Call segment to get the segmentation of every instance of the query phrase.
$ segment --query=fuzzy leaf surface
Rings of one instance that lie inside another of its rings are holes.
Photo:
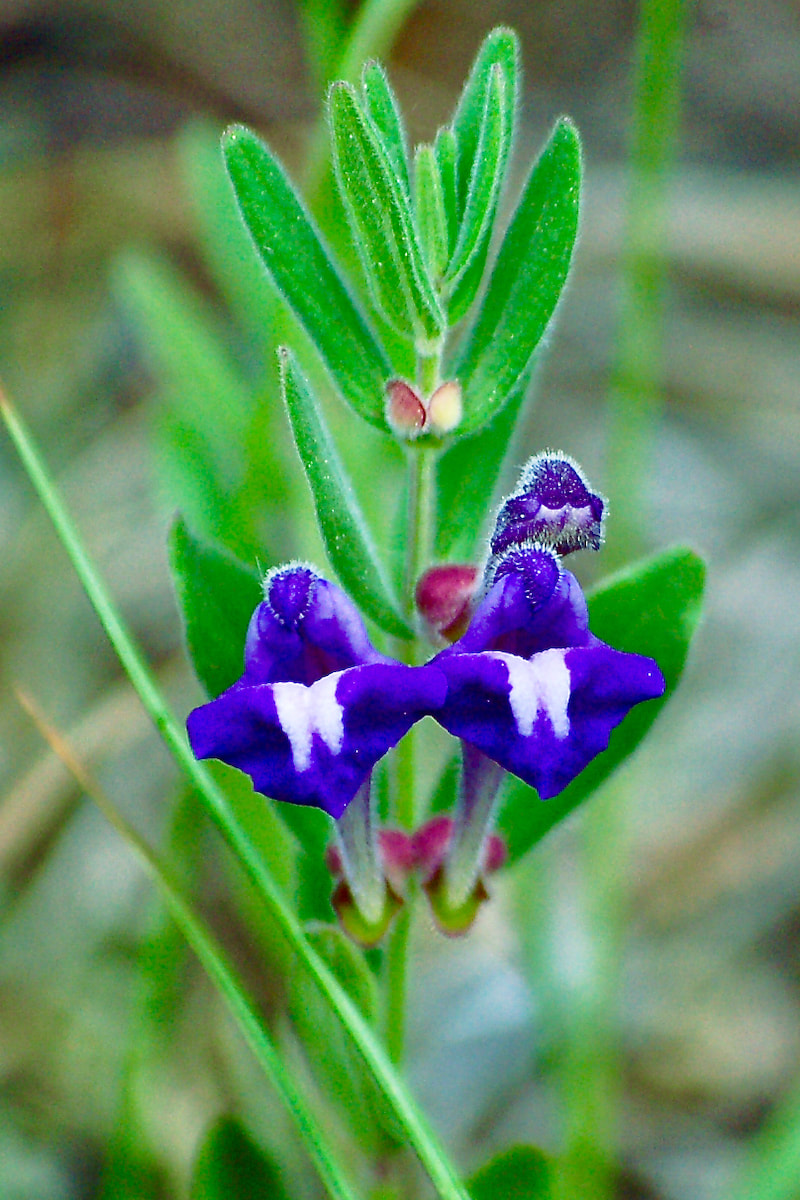
[[[311,490],[321,534],[330,560],[342,583],[362,609],[385,631],[407,639],[412,634],[400,615],[364,517],[319,405],[297,365],[290,350],[282,348],[279,352],[282,391],[298,452]]]
[[[448,297],[448,319],[452,325],[461,318],[473,302],[482,278],[513,139],[516,97],[498,63],[490,69],[478,142],[469,181],[464,212],[459,231],[457,243],[446,273],[446,293]]]
[[[394,328],[422,347],[438,341],[444,328],[444,316],[431,284],[418,242],[407,197],[394,174],[391,162],[359,103],[354,89],[346,83],[333,84],[329,94],[329,108],[337,183],[346,206],[353,236],[375,305]]]
[[[463,217],[468,205],[470,186],[481,140],[486,108],[486,98],[493,69],[497,68],[504,82],[506,103],[515,111],[519,73],[519,45],[517,36],[512,29],[500,26],[491,31],[480,47],[461,95],[452,123],[457,153],[457,195],[459,222]]]
[[[362,75],[362,88],[365,110],[379,136],[396,178],[403,188],[406,196],[410,195],[407,139],[398,103],[385,70],[378,62],[372,61],[365,65]]]
[[[691,550],[679,546],[636,564],[605,581],[588,597],[590,629],[602,640],[617,649],[654,657],[665,676],[666,684],[665,696],[637,705],[611,735],[610,744],[560,795],[543,803],[534,789],[509,775],[499,818],[499,829],[508,842],[509,862],[518,859],[593,793],[638,746],[678,684],[702,610],[705,575],[704,562]]]
[[[223,153],[244,221],[267,271],[315,345],[343,397],[367,420],[384,429],[383,386],[392,373],[386,354],[326,248],[312,220],[278,162],[256,135],[242,126],[232,126],[223,137]]]
[[[441,179],[433,147],[424,143],[416,147],[414,163],[414,188],[415,208],[421,244],[432,279],[437,282],[445,270],[449,255],[447,216]]]
[[[446,373],[460,379],[465,399],[465,418],[460,430],[465,435],[480,427],[505,403],[530,362],[554,312],[567,278],[578,226],[581,168],[580,145],[577,133],[570,121],[560,120],[532,170],[502,244],[474,326],[463,341]]]
[[[434,150],[440,176],[448,233],[448,258],[453,252],[458,234],[459,222],[457,172],[457,148],[455,135],[450,127],[445,126],[438,130],[434,144]]]

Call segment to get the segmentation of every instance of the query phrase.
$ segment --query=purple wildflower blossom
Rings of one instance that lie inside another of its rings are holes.
[[[447,684],[436,668],[411,668],[380,654],[371,644],[359,612],[346,594],[305,565],[292,564],[274,570],[265,581],[265,599],[255,610],[246,636],[244,676],[216,699],[192,711],[186,723],[193,752],[199,758],[217,758],[249,774],[255,790],[277,800],[319,807],[339,819],[378,761],[421,716],[437,709],[444,699]]]
[[[448,683],[446,703],[433,715],[446,729],[537,789],[542,799],[553,797],[569,784],[607,744],[611,733],[636,703],[662,695],[665,686],[662,674],[653,659],[612,649],[589,632],[586,602],[575,577],[562,569],[552,548],[524,545],[515,547],[494,561],[486,592],[462,638],[432,660]]]

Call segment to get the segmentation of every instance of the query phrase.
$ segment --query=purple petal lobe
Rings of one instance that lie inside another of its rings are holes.
[[[277,800],[317,806],[338,819],[379,758],[395,745],[421,716],[437,710],[445,699],[446,683],[438,669],[379,662],[358,666],[323,677],[306,687],[293,679],[272,684],[239,682],[217,699],[191,712],[187,724],[192,749],[197,758],[217,758],[249,774],[256,790]]]
[[[436,714],[437,720],[445,727],[536,788],[544,799],[558,794],[607,745],[611,733],[635,704],[662,694],[665,684],[655,661],[642,656],[622,653],[594,640],[591,644],[568,649],[548,649],[529,660],[501,653],[487,653],[440,656],[439,664],[448,681],[447,704]]]

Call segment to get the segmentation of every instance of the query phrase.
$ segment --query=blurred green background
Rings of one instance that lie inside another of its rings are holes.
[[[469,939],[445,943],[420,920],[415,927],[409,1072],[415,1090],[466,1170],[512,1140],[558,1146],[581,1110],[562,1080],[580,1081],[587,1014],[610,979],[621,1054],[613,1072],[623,1170],[614,1195],[668,1200],[711,1200],[730,1195],[753,1143],[800,1090],[800,820],[797,677],[800,672],[800,330],[800,9],[796,3],[706,0],[688,8],[679,157],[669,193],[668,280],[663,337],[663,414],[656,432],[642,522],[649,548],[687,541],[709,557],[709,607],[683,687],[645,747],[611,786],[626,813],[624,854],[609,867],[617,908],[604,946],[586,884],[599,879],[584,816],[577,816],[502,880]],[[232,213],[216,175],[214,138],[231,119],[257,126],[300,181],[317,126],[326,64],[315,46],[352,18],[355,6],[245,0],[0,4],[0,375],[34,429],[98,562],[179,712],[201,698],[184,656],[166,561],[165,534],[183,484],[160,453],[186,413],[207,410],[241,378],[270,404],[262,433],[285,459],[285,475],[245,481],[264,495],[263,562],[315,545],[265,346],[275,307],[254,276],[234,233],[222,252],[210,248]],[[122,807],[154,841],[163,838],[177,786],[169,760],[131,693],[5,438],[0,441],[0,1195],[6,1200],[64,1200],[125,1194],[107,1172],[123,1106],[131,1107],[144,1172],[129,1196],[184,1196],[199,1137],[218,1111],[238,1110],[277,1157],[298,1198],[319,1194],[284,1118],[263,1087],[195,962],[184,952],[125,848],[50,756],[14,697],[14,683],[33,694]],[[573,116],[583,136],[587,178],[576,266],[538,377],[518,461],[547,444],[567,450],[603,488],[607,397],[618,329],[621,252],[627,197],[636,6],[619,0],[483,3],[427,0],[414,8],[385,57],[414,141],[429,137],[449,113],[480,39],[497,22],[514,24],[522,39],[525,88],[516,161],[519,175],[561,112]],[[280,951],[243,919],[248,905],[203,827],[190,837],[204,906],[252,976],[266,1006],[280,1006]],[[223,356],[186,367],[177,384],[135,298],[143,262],[197,305]],[[578,566],[584,582],[604,572],[603,556]],[[800,1196],[790,1171],[770,1196]],[[800,1163],[800,1136],[788,1135],[785,1161]]]

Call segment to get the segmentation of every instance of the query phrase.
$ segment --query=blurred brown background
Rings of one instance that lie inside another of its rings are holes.
[[[664,352],[665,409],[654,452],[646,527],[653,547],[689,541],[710,558],[709,606],[686,683],[624,779],[631,819],[634,913],[626,940],[623,998],[626,1195],[701,1200],[723,1197],[742,1160],[742,1147],[800,1078],[800,755],[797,747],[800,571],[800,167],[800,4],[788,1],[709,0],[689,6],[681,145],[670,198],[669,283]],[[37,4],[0,2],[0,375],[39,438],[94,554],[180,710],[198,696],[182,653],[163,546],[171,505],[152,469],[153,366],[113,285],[116,257],[131,246],[161,249],[214,305],[220,299],[201,246],[197,209],[179,145],[187,122],[243,120],[260,128],[297,174],[320,104],[292,2],[218,0]],[[76,795],[16,704],[10,684],[21,681],[72,736],[108,787],[155,837],[172,770],[127,687],[6,440],[0,437],[0,871],[0,1194],[19,1200],[94,1196],[131,1001],[127,957],[145,915],[148,893],[122,846]],[[481,36],[497,22],[511,23],[522,36],[525,88],[517,164],[529,160],[559,112],[572,114],[584,138],[587,182],[576,267],[539,380],[526,453],[546,444],[566,448],[603,486],[604,403],[614,346],[630,123],[635,5],[624,2],[475,3],[427,0],[410,16],[388,59],[413,140],[426,139],[447,116]],[[554,1139],[557,1122],[537,1086],[537,991],[526,966],[525,891],[532,876],[549,875],[555,982],[568,994],[581,974],[571,870],[579,835],[573,822],[507,881],[470,942],[444,946],[419,931],[412,1078],[438,1123],[469,1162],[514,1139]],[[188,1079],[177,1067],[152,1104],[165,1158],[178,1178],[217,1089],[211,1050]]]

